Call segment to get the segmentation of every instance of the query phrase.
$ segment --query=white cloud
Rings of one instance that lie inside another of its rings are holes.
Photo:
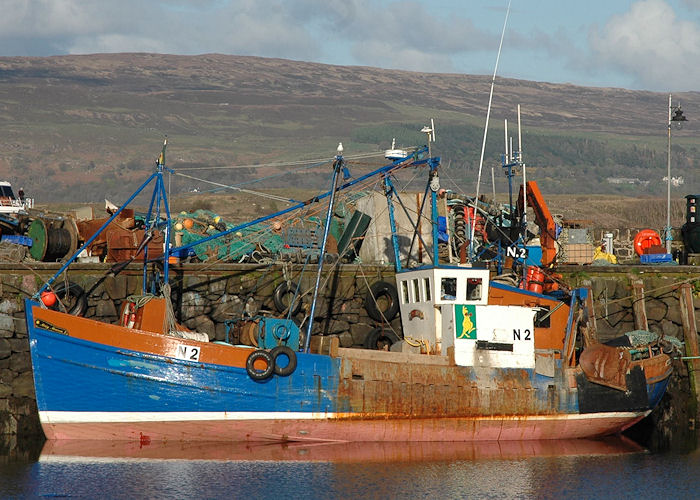
[[[469,19],[430,13],[421,3],[402,0],[382,3],[371,0],[130,0],[99,2],[84,0],[0,0],[3,12],[0,22],[0,51],[7,55],[43,55],[73,53],[152,51],[183,54],[212,52],[310,60],[326,60],[341,64],[330,51],[341,43],[354,59],[345,63],[386,66],[423,71],[451,71],[454,67],[454,58],[480,50],[494,50],[498,42],[497,35],[478,28]],[[15,52],[22,46],[23,54]]]
[[[700,80],[700,26],[692,22],[679,19],[671,6],[663,0],[644,0],[634,3],[628,11],[621,15],[613,16],[601,30],[595,29],[591,32],[590,43],[599,64],[631,76],[637,86],[650,89],[667,90],[689,90],[696,89]]]

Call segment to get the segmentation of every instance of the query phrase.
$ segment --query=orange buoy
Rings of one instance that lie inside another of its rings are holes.
[[[653,246],[658,246],[662,245],[662,241],[659,235],[656,231],[649,229],[642,229],[635,237],[633,243],[635,252],[639,256],[643,255],[645,250]]]
[[[541,294],[543,290],[544,280],[544,274],[541,269],[537,266],[529,266],[528,268],[526,282],[527,280],[527,290],[537,293]]]
[[[57,300],[56,294],[52,291],[47,290],[43,292],[42,292],[40,296],[40,298],[43,304],[48,307],[51,307],[56,304]]]
[[[186,229],[190,229],[193,227],[194,223],[192,219],[188,218],[187,218],[183,220],[183,225]]]

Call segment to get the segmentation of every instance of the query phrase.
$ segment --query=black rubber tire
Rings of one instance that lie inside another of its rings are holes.
[[[66,282],[62,282],[53,288],[53,291],[62,304],[67,308],[67,313],[76,316],[83,316],[87,309],[87,297],[82,287],[76,283],[70,281],[66,286]],[[58,302],[50,309],[59,310],[59,303]]]
[[[396,316],[399,310],[399,303],[397,289],[393,284],[383,281],[379,281],[370,286],[370,289],[365,298],[365,308],[370,318],[380,322],[389,322]],[[377,301],[384,296],[389,302],[388,306],[382,311]]]
[[[283,313],[287,313],[288,309],[288,303],[285,303],[285,298],[290,294],[289,300],[291,301],[295,296],[297,288],[297,284],[293,282],[287,282],[285,281],[276,287],[273,294],[274,305],[278,312]],[[297,300],[294,305],[291,315],[293,316],[299,313],[302,303],[301,298],[297,296]]]
[[[401,339],[391,330],[380,328],[382,327],[377,327],[369,332],[365,338],[364,347],[368,349],[377,350],[388,350],[392,345]]]
[[[270,377],[274,371],[274,362],[270,353],[264,350],[254,350],[248,357],[246,361],[246,370],[251,379],[258,381],[263,381]],[[266,362],[266,366],[264,370],[259,370],[255,368],[255,362],[259,360],[263,360]]]
[[[272,349],[270,352],[274,365],[274,373],[279,376],[289,376],[294,372],[297,366],[297,359],[296,354],[289,346],[281,345]],[[277,360],[280,355],[287,357],[289,361],[286,366],[282,367],[277,363]]]

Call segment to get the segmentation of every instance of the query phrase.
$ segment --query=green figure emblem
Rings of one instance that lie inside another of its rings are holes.
[[[455,305],[455,319],[458,339],[471,339],[475,340],[477,338],[476,325],[476,310],[474,305]]]

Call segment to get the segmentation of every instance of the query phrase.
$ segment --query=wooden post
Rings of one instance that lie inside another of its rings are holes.
[[[686,352],[687,357],[695,358],[687,360],[690,379],[691,388],[696,398],[696,402],[700,403],[700,395],[698,391],[700,388],[700,359],[696,359],[700,356],[700,350],[698,344],[698,338],[694,307],[693,303],[692,288],[690,284],[686,283],[680,285],[679,290],[679,299],[681,316]]]
[[[593,292],[589,282],[586,285],[587,292],[587,296],[584,303],[585,312],[587,320],[587,324],[584,333],[584,340],[587,346],[599,343],[593,300]]]
[[[633,312],[635,329],[648,331],[648,324],[645,305],[644,285],[642,281],[638,280],[632,282],[633,308]]]

